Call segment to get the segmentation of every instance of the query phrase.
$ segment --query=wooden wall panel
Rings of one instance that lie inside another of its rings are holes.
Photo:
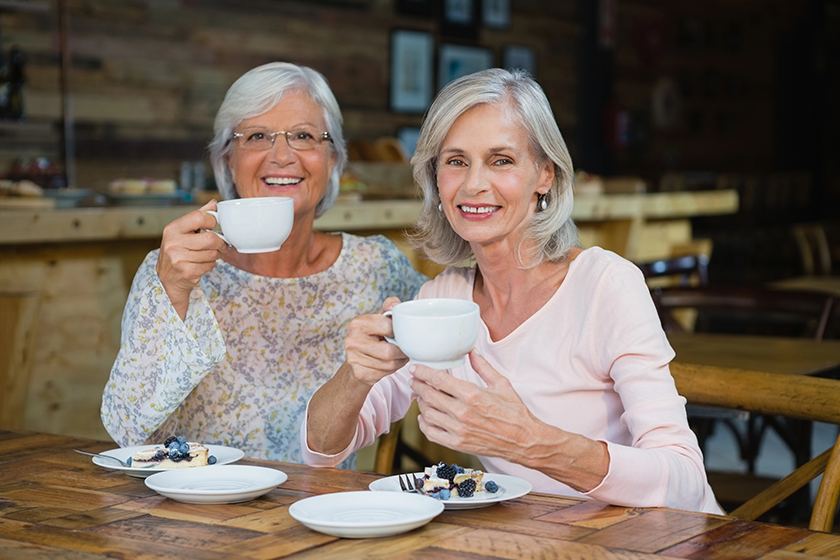
[[[315,2],[300,0],[206,0],[194,2],[157,2],[150,0],[69,0],[72,108],[80,157],[77,163],[77,186],[103,190],[112,178],[109,169],[153,165],[157,171],[166,166],[169,177],[177,179],[180,160],[156,157],[156,161],[137,161],[137,152],[127,150],[123,158],[109,149],[98,155],[88,148],[106,140],[118,143],[128,138],[151,143],[175,138],[205,145],[211,137],[213,118],[229,85],[249,68],[274,60],[287,60],[312,66],[326,75],[346,116],[346,138],[375,138],[394,135],[400,126],[420,126],[422,115],[393,114],[389,109],[390,34],[395,28],[414,29],[435,33],[436,42],[457,42],[491,48],[500,62],[503,45],[524,45],[534,49],[539,59],[539,76],[567,137],[573,136],[576,74],[575,55],[578,26],[574,18],[576,1],[545,3],[529,1],[512,3],[511,26],[506,29],[482,29],[478,40],[466,42],[439,36],[440,22],[436,17],[416,17],[397,13],[394,0],[370,0]],[[52,10],[44,14],[0,13],[0,49],[18,44],[29,56],[26,104],[29,118],[48,122],[60,118],[57,0],[52,0]],[[0,175],[15,153],[3,149],[14,140],[0,135]],[[122,160],[121,164],[98,167],[99,162]]]

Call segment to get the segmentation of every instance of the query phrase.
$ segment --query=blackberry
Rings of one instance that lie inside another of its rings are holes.
[[[437,471],[437,476],[440,478],[449,480],[451,482],[453,481],[457,473],[457,468],[453,465],[442,464],[438,466]]]
[[[458,495],[463,498],[468,498],[473,496],[475,492],[476,488],[476,484],[475,480],[471,479],[467,479],[458,486]]]

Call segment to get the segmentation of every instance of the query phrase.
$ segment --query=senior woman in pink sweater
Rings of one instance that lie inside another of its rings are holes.
[[[420,407],[419,426],[429,440],[479,457],[487,472],[508,474],[529,480],[536,491],[594,499],[623,506],[661,507],[721,513],[705,475],[702,455],[686,420],[685,400],[678,395],[668,365],[674,355],[662,329],[641,272],[630,262],[598,247],[581,250],[571,216],[573,179],[572,161],[541,87],[524,72],[491,69],[461,78],[444,88],[430,107],[412,161],[415,179],[424,191],[425,203],[414,242],[429,258],[450,267],[420,290],[419,298],[444,297],[471,300],[480,306],[481,323],[478,340],[465,365],[445,372],[409,363],[401,351],[382,337],[392,335],[390,318],[367,314],[351,321],[345,343],[348,357],[335,376],[312,395],[301,440],[304,460],[313,466],[333,466],[389,429],[390,423],[404,416],[415,397]],[[470,258],[476,262],[472,267],[456,266]],[[387,299],[384,310],[398,303],[395,297]]]

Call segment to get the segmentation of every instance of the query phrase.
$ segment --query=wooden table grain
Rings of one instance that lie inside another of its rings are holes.
[[[778,373],[805,375],[817,375],[840,366],[840,341],[834,340],[815,341],[810,339],[801,338],[701,333],[668,333],[668,339],[676,353],[675,362],[708,366],[715,366]]]
[[[241,560],[324,558],[328,559],[385,558],[414,559],[443,558],[480,560],[486,558],[621,559],[684,558],[733,559],[773,559],[840,558],[840,535],[740,520],[725,517],[665,509],[627,508],[536,493],[481,509],[444,512],[426,526],[401,535],[375,539],[342,539],[314,532],[289,516],[289,505],[308,496],[345,491],[364,490],[378,475],[335,469],[316,469],[299,465],[247,459],[240,463],[279,469],[288,474],[288,481],[260,498],[240,504],[190,505],[164,498],[147,488],[142,480],[94,465],[89,458],[72,452],[73,448],[101,451],[114,447],[112,443],[22,431],[0,431],[0,558],[20,560],[94,559]]]

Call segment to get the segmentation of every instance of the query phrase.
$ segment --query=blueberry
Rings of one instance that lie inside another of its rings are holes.
[[[440,499],[440,495],[438,492],[434,492],[434,493],[429,494],[429,496],[435,499]]]
[[[484,487],[487,492],[494,493],[498,491],[498,485],[493,481],[488,481],[484,483]]]
[[[179,448],[172,448],[169,452],[169,459],[170,459],[177,462],[178,461],[182,459],[182,454]]]
[[[183,444],[186,443],[186,438],[183,436],[177,436],[176,438],[176,442],[177,440],[179,444]]]
[[[459,474],[464,474],[465,471],[463,467],[456,465],[456,472]]]
[[[170,436],[165,440],[163,445],[168,448],[171,444],[172,442],[176,441],[177,438],[174,436]]]
[[[446,489],[442,489],[439,494],[441,500],[446,500],[450,499],[451,495],[451,494],[450,490]]]
[[[211,465],[216,464],[217,460],[217,458],[216,457],[211,455],[211,456],[208,457],[208,464]]]
[[[189,444],[185,443],[181,443],[179,447],[179,451],[180,451],[182,455],[188,455],[190,451],[190,447]]]
[[[132,462],[132,457],[128,457],[125,462],[126,462],[128,466],[131,466]]]

